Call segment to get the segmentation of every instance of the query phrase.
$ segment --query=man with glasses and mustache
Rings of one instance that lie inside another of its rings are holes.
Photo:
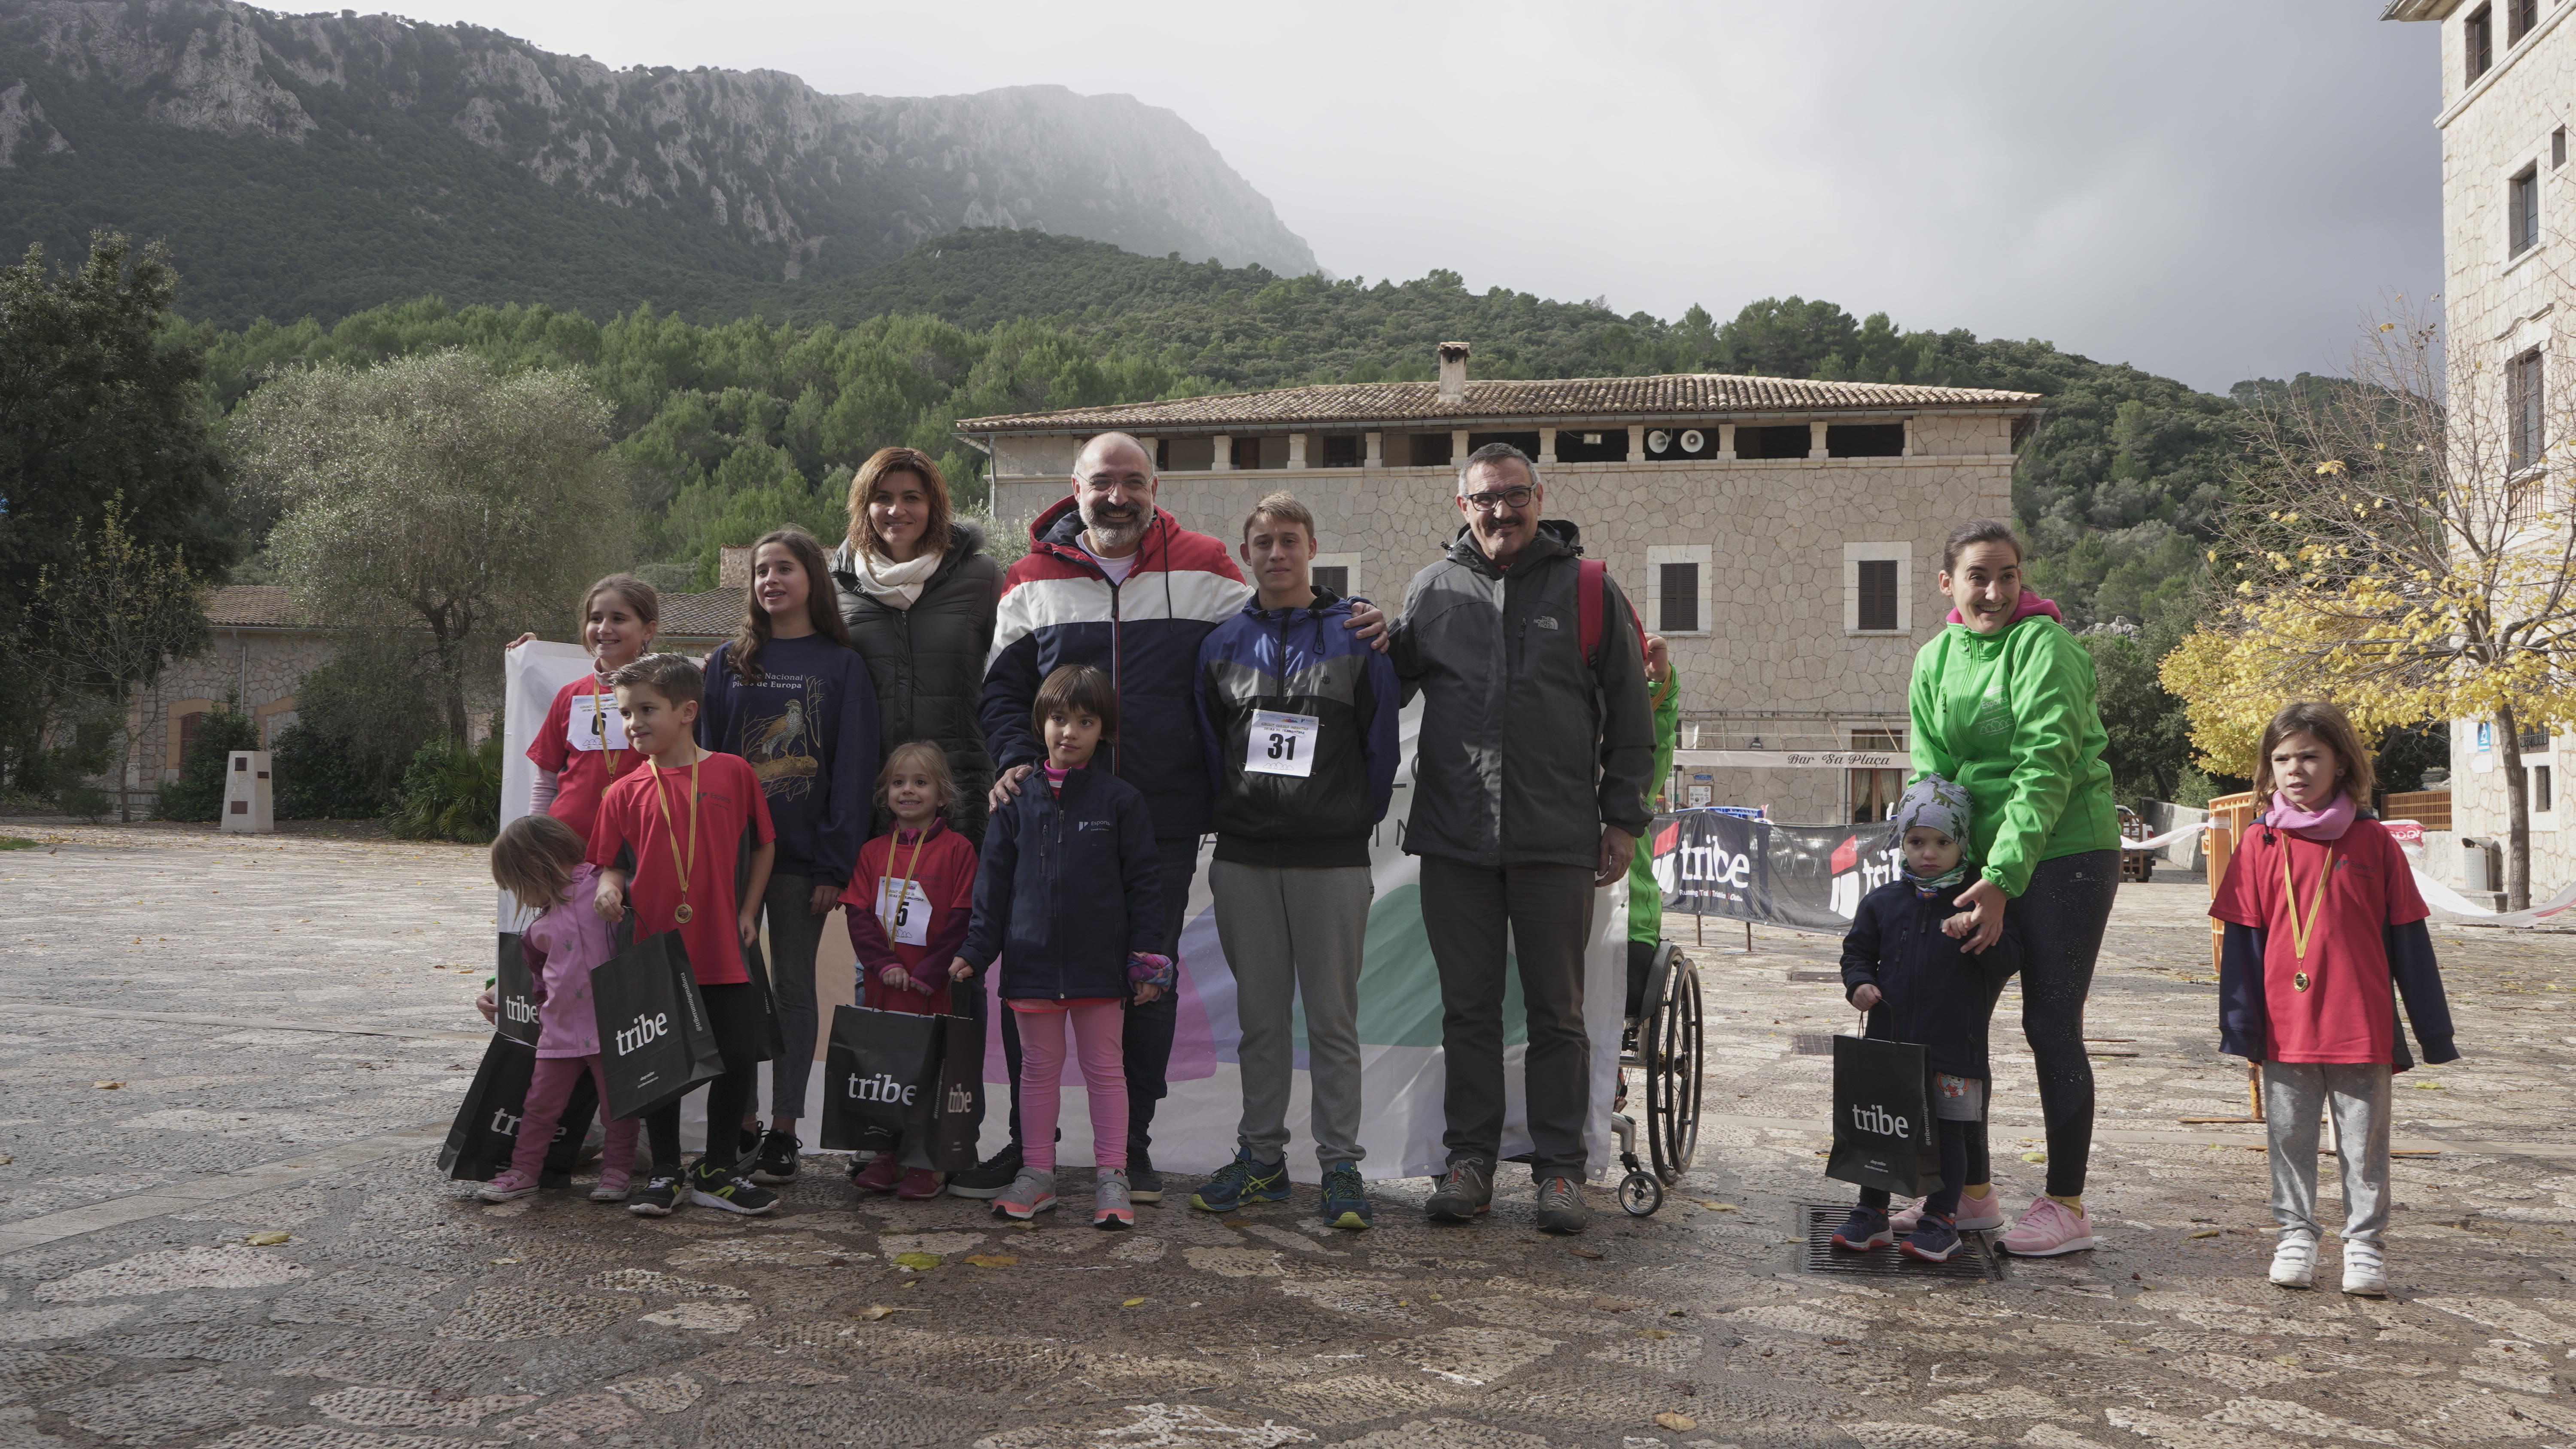
[[[1184,528],[1156,503],[1158,480],[1151,450],[1131,435],[1111,431],[1091,438],[1076,460],[1069,496],[1031,522],[1029,551],[1006,574],[979,713],[997,772],[989,802],[996,809],[1021,789],[1045,752],[1032,729],[1031,712],[1039,683],[1062,664],[1088,663],[1110,675],[1119,701],[1118,735],[1102,742],[1096,760],[1144,795],[1154,825],[1161,868],[1164,951],[1176,957],[1200,840],[1213,826],[1214,796],[1198,731],[1195,698],[1199,646],[1216,625],[1234,616],[1253,594],[1221,540]],[[1132,1201],[1157,1204],[1163,1184],[1148,1155],[1150,1126],[1161,1097],[1177,1018],[1177,993],[1165,993],[1152,1003],[1128,1006],[1123,1023],[1123,1055],[1131,1110],[1126,1159]],[[952,1194],[988,1198],[1009,1187],[1021,1164],[1017,1025],[1006,1011],[1002,1031],[1013,1084],[1012,1141],[1000,1154],[951,1180]],[[1374,608],[1354,607],[1350,623],[1367,640],[1385,633],[1384,617]]]
[[[1414,796],[1403,849],[1421,858],[1421,904],[1443,995],[1447,1169],[1425,1207],[1433,1221],[1468,1222],[1489,1210],[1504,1121],[1503,1008],[1507,962],[1516,961],[1528,1025],[1525,1092],[1540,1229],[1573,1234],[1589,1224],[1580,1189],[1591,1070],[1582,998],[1596,889],[1621,879],[1651,818],[1647,804],[1655,741],[1645,671],[1630,605],[1606,573],[1583,570],[1575,526],[1540,518],[1545,493],[1531,459],[1506,443],[1477,448],[1460,469],[1456,502],[1464,522],[1446,555],[1413,578],[1394,635],[1393,659],[1406,692],[1423,696]],[[1598,631],[1587,658],[1579,591],[1597,580]]]

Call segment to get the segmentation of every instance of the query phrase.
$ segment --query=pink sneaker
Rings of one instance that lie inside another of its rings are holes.
[[[1963,1193],[1958,1205],[1954,1227],[1959,1232],[1991,1231],[2004,1227],[2005,1220],[2000,1204],[2000,1193],[1991,1190],[1982,1198]],[[1917,1199],[1891,1214],[1890,1227],[1901,1236],[1914,1230],[1923,1212],[1924,1200]]]
[[[505,1171],[487,1182],[477,1191],[476,1196],[485,1203],[498,1204],[510,1202],[531,1196],[539,1190],[539,1183],[533,1178],[524,1176],[514,1169]]]
[[[1921,1216],[1927,1199],[1918,1198],[1904,1201],[1902,1206],[1891,1205],[1889,1228],[1900,1238],[1913,1230]]]
[[[2098,1246],[2087,1215],[2070,1210],[2056,1200],[2042,1194],[2026,1209],[2019,1221],[1998,1240],[1998,1246],[2007,1253],[2019,1256],[2051,1256],[2091,1249]]]
[[[895,1189],[902,1172],[895,1153],[887,1152],[879,1155],[864,1166],[853,1171],[851,1178],[853,1186],[863,1192],[889,1193]]]
[[[631,1182],[631,1169],[619,1168],[604,1168],[599,1180],[589,1195],[591,1202],[624,1202],[629,1193]]]
[[[941,1174],[929,1169],[914,1168],[905,1170],[900,1181],[893,1191],[898,1200],[919,1201],[941,1197],[945,1182]]]

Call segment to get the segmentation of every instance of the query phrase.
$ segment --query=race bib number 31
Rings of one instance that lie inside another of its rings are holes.
[[[1314,750],[1320,731],[1319,717],[1285,712],[1258,710],[1254,712],[1245,765],[1247,772],[1306,778],[1311,774]]]
[[[881,877],[876,914],[893,943],[919,946],[927,944],[927,934],[932,909],[922,885],[919,881],[905,882]],[[901,900],[897,900],[898,889],[902,892]]]

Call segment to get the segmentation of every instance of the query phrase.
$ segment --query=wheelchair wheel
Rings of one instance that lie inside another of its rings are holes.
[[[1664,1185],[1652,1174],[1642,1170],[1628,1172],[1619,1185],[1617,1195],[1620,1205],[1625,1212],[1634,1217],[1650,1216],[1660,1208],[1664,1197]]]
[[[1665,1185],[1676,1183],[1695,1155],[1703,1071],[1703,1026],[1700,981],[1694,966],[1667,942],[1656,966],[1647,1022],[1641,1027],[1639,1055],[1645,1078],[1645,1129],[1655,1176]]]

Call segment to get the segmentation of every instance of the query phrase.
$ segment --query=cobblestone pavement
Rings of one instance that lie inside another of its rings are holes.
[[[1573,1241],[1538,1237],[1519,1181],[1487,1223],[1435,1229],[1418,1216],[1421,1182],[1387,1188],[1375,1232],[1333,1233],[1314,1220],[1312,1194],[1219,1221],[1174,1196],[1124,1236],[1093,1232],[1073,1207],[1042,1227],[1005,1229],[968,1201],[858,1203],[822,1157],[767,1223],[696,1210],[651,1223],[565,1192],[486,1209],[434,1173],[430,1158],[485,1037],[467,1004],[489,955],[489,891],[479,851],[365,840],[265,839],[0,821],[42,844],[0,858],[0,1444],[353,1449],[544,1442],[649,1446],[1367,1446],[1372,1449],[1820,1445],[2190,1449],[2576,1443],[2576,1296],[2564,1269],[2576,1198],[2566,937],[2439,929],[2468,1060],[2401,1081],[2396,1218],[2385,1302],[2271,1289],[2259,1128],[2178,1122],[2244,1112],[2243,1064],[2217,1055],[2201,887],[2190,880],[2124,888],[2092,1009],[2104,1110],[2089,1203],[2107,1245],[1983,1282],[1802,1273],[1797,1204],[1845,1198],[1820,1172],[1828,1062],[1794,1040],[1849,1028],[1835,985],[1793,977],[1830,968],[1834,942],[1708,921],[1709,1095],[1697,1165],[1657,1217],[1628,1220],[1598,1194],[1595,1231]],[[1998,1037],[1997,1159],[2008,1195],[2036,1190],[2037,1114],[2008,996]]]

